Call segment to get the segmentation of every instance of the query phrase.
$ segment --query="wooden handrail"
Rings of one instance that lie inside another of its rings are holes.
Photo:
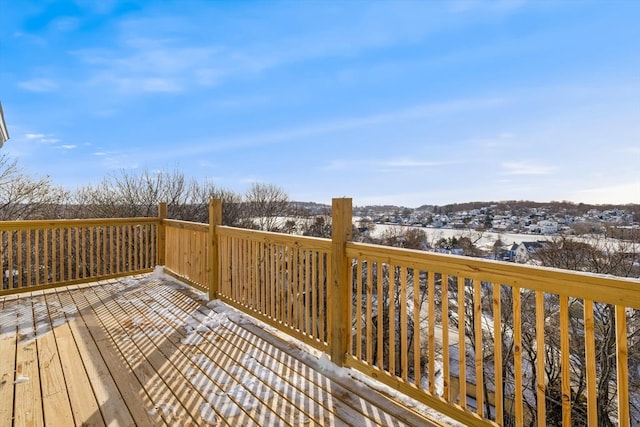
[[[592,300],[640,309],[640,283],[639,279],[617,277],[584,272],[570,271],[547,267],[532,266],[446,254],[431,253],[422,251],[351,242],[347,246],[347,257],[358,258],[364,255],[374,257],[396,265],[419,265],[428,270],[434,269],[456,275],[505,284],[512,283],[527,289],[549,292],[565,296]]]
[[[46,229],[70,227],[96,226],[103,225],[141,224],[153,224],[158,223],[159,218],[133,217],[130,218],[116,218],[94,219],[71,219],[49,220],[36,220],[14,221],[0,221],[0,230],[11,230],[36,229]]]

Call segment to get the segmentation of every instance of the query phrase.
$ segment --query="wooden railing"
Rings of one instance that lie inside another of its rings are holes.
[[[621,426],[631,425],[630,391],[637,400],[640,395],[637,378],[640,361],[636,352],[631,371],[628,358],[630,345],[637,353],[640,300],[640,281],[599,276],[354,243],[348,243],[346,252],[350,265],[352,339],[346,364],[370,375],[467,424],[530,425],[602,425],[604,412]],[[598,399],[611,399],[618,404],[611,405]],[[629,384],[630,375],[636,378],[633,388]]]
[[[149,271],[156,265],[158,218],[132,218],[128,219],[31,221],[18,221],[0,222],[0,255],[2,278],[1,295],[91,281]]]
[[[209,225],[173,220],[163,220],[166,236],[165,262],[164,266],[166,271],[181,279],[186,281],[200,290],[208,291],[209,271],[208,261],[209,251]]]
[[[219,227],[217,232],[218,236],[220,256],[220,286],[218,294],[220,299],[265,321],[317,348],[326,351],[331,340],[330,322],[328,302],[331,298],[331,240],[223,227]]]
[[[0,223],[3,294],[146,271],[158,263],[165,271],[276,327],[329,354],[336,364],[357,369],[464,423],[472,425],[600,425],[610,421],[624,427],[640,421],[640,316],[640,281],[437,254],[351,242],[351,199],[334,199],[332,240],[222,227],[220,201],[210,203],[210,224],[198,224],[166,219],[166,205],[160,205],[160,218],[139,219]]]

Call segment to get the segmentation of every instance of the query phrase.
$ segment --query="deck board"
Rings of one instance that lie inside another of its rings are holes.
[[[127,408],[124,400],[95,342],[92,337],[82,316],[80,314],[76,316],[75,321],[69,322],[69,326],[74,337],[80,353],[89,357],[84,357],[83,362],[85,369],[104,420],[106,425],[131,426],[135,425],[134,419],[128,410],[123,410],[123,408]],[[144,419],[149,419],[145,415]]]
[[[38,306],[36,318],[40,318],[40,328],[44,329],[37,339],[43,404],[44,417],[50,425],[70,425],[74,420],[70,401],[68,397],[68,391],[58,346],[60,344],[55,335],[47,332],[53,329],[52,322],[52,314],[49,309],[45,297],[41,295],[42,302],[36,305]]]
[[[136,424],[141,426],[148,425],[164,425],[159,415],[151,416],[148,409],[153,408],[154,403],[144,391],[142,386],[111,338],[109,331],[105,329],[90,305],[78,295],[83,291],[79,289],[69,293],[80,310],[79,313],[87,332],[91,337],[97,353],[90,352],[89,357],[95,360],[102,358],[112,380],[117,386],[118,396],[110,398],[112,405],[116,406],[118,412],[128,412]],[[110,412],[105,414],[107,424],[111,425],[111,419],[117,422],[118,418],[109,418],[113,416]],[[117,408],[117,402],[122,402],[126,404]],[[103,383],[103,387],[109,387],[108,383]],[[88,345],[87,350],[93,350]],[[61,295],[65,291],[59,291]]]
[[[57,344],[58,355],[64,374],[68,398],[76,425],[80,425],[84,423],[88,425],[104,426],[105,424],[100,414],[99,406],[83,363],[83,355],[79,351],[74,337],[69,326],[69,322],[76,322],[75,318],[64,312],[59,313],[60,324],[53,329],[53,335]],[[55,308],[59,305],[70,309],[75,307],[63,298],[58,299],[56,294],[48,294],[46,298],[47,306]],[[49,371],[43,366],[43,372]],[[47,420],[47,424],[56,424]]]
[[[221,303],[207,305],[201,293],[161,275],[141,275],[86,285],[77,285],[0,299],[0,425],[74,425],[145,426],[168,425],[199,426],[270,426],[425,425],[425,419],[394,402],[350,384],[354,380],[331,378],[319,369],[318,360],[292,343],[283,341]]]
[[[16,317],[14,313],[17,303],[15,299],[7,301],[1,301],[0,306],[3,310],[0,314],[0,425],[5,426],[11,425],[13,416],[14,389],[17,333],[17,328]]]
[[[29,302],[30,296],[24,296],[18,300],[18,337],[16,353],[14,404],[14,423],[17,425],[40,426],[44,425],[42,399],[37,354],[37,343],[35,339],[36,329],[32,306]],[[21,305],[23,300],[27,303]]]

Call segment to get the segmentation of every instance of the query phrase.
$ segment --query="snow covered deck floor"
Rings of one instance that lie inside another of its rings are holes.
[[[0,426],[13,426],[34,425],[59,426],[84,425],[140,425],[200,426],[211,425],[247,426],[288,425],[429,425],[426,418],[360,383],[329,368],[325,355],[320,359],[248,321],[247,317],[216,301],[207,304],[201,294],[158,273],[0,298]]]

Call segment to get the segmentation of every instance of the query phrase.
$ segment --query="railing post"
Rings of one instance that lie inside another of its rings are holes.
[[[351,308],[349,274],[349,261],[346,255],[346,243],[352,239],[352,198],[333,198],[332,203],[332,270],[331,304],[331,339],[329,344],[331,359],[337,366],[343,366],[348,349],[350,336],[349,313]]]
[[[209,201],[209,250],[208,254],[209,272],[209,299],[212,300],[217,298],[219,283],[219,260],[218,251],[219,245],[218,238],[215,227],[222,224],[222,201],[219,199],[214,199]]]
[[[166,229],[164,221],[167,217],[167,202],[161,202],[158,206],[158,216],[159,220],[157,238],[157,265],[164,266],[166,262]]]

